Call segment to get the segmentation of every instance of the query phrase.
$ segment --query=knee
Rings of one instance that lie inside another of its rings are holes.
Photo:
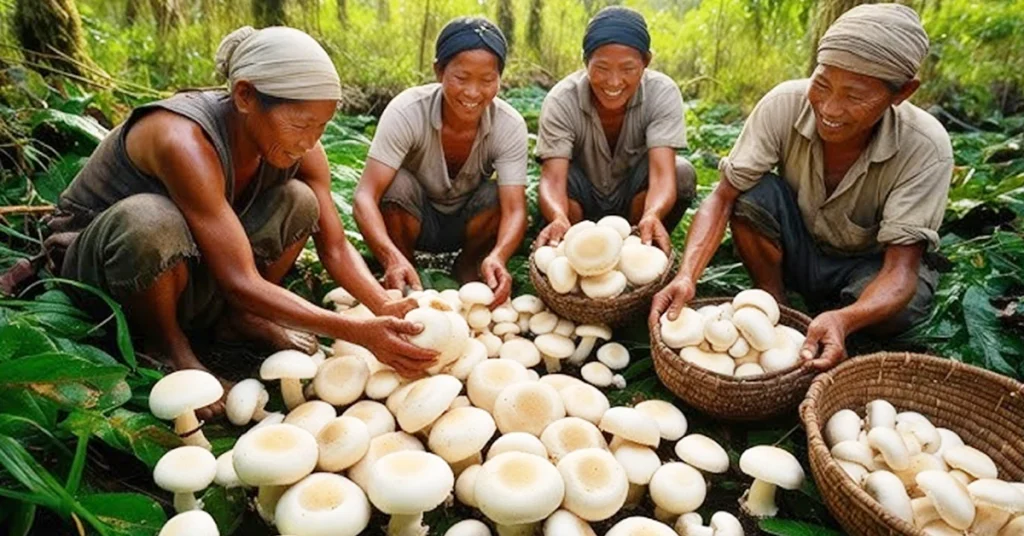
[[[696,181],[697,177],[695,168],[686,158],[676,156],[676,166],[677,202],[688,204],[696,196]]]
[[[310,229],[315,223],[319,218],[320,212],[318,199],[310,186],[299,180],[289,180],[281,186],[281,202],[285,206],[295,215],[297,219],[303,222],[307,222]]]
[[[186,221],[178,208],[169,198],[154,194],[142,194],[129,197],[113,205],[101,216],[110,221],[103,238],[108,245],[106,251],[115,256],[119,254],[128,254],[134,257],[158,258],[162,264],[177,256],[198,254],[197,249]]]

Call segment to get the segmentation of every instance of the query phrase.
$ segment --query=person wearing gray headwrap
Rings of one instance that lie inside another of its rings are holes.
[[[785,303],[787,290],[798,292],[816,315],[810,326],[800,355],[818,369],[828,369],[846,357],[847,336],[863,330],[875,335],[897,334],[928,318],[939,275],[925,254],[937,248],[954,164],[949,135],[936,119],[907,100],[921,84],[916,75],[929,50],[929,40],[917,13],[906,5],[865,3],[838,17],[819,42],[816,69],[810,79],[786,81],[769,92],[755,107],[728,157],[719,162],[721,182],[699,209],[689,230],[686,249],[677,278],[655,297],[651,312],[652,322],[665,312],[674,319],[694,294],[695,283],[719,245],[727,223],[731,225],[734,245],[755,284]]]
[[[647,68],[652,57],[650,35],[643,15],[626,7],[611,6],[599,11],[589,22],[581,45],[585,67],[563,79],[546,95],[540,114],[536,154],[542,163],[539,196],[541,212],[548,223],[538,236],[538,244],[556,244],[572,224],[582,220],[598,220],[606,216],[621,216],[637,227],[642,241],[670,251],[670,235],[695,195],[695,172],[693,166],[675,151],[687,146],[682,97],[678,85],[667,75]]]
[[[380,359],[409,376],[430,365],[433,355],[408,343],[405,337],[419,328],[399,319],[416,304],[410,300],[391,301],[347,238],[331,197],[329,164],[319,140],[341,97],[340,79],[329,56],[312,37],[296,29],[279,27],[256,30],[246,26],[225,37],[216,53],[216,70],[227,80],[227,90],[187,92],[136,108],[125,122],[111,131],[61,197],[45,245],[57,273],[98,287],[119,301],[144,338],[146,351],[167,361],[173,369],[203,368],[189,341],[193,334],[212,329],[215,336],[261,341],[273,349],[319,350],[316,335],[344,339],[368,347]],[[366,321],[349,319],[310,303],[279,285],[312,235],[322,264],[330,275],[373,312],[384,316]],[[88,309],[106,316],[107,308],[84,295],[75,297]]]
[[[493,307],[503,304],[511,292],[512,278],[506,263],[518,248],[526,231],[527,131],[523,117],[510,105],[497,96],[506,59],[507,41],[499,28],[483,17],[459,17],[448,22],[436,38],[434,68],[438,82],[405,89],[388,104],[381,117],[354,198],[354,218],[368,246],[385,269],[384,286],[399,290],[423,288],[415,264],[415,252],[458,252],[452,274],[461,282],[483,280],[494,292]]]

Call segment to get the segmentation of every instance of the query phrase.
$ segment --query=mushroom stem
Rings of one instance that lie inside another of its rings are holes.
[[[256,502],[256,509],[261,518],[271,525],[275,524],[275,516],[276,506],[282,495],[288,490],[289,486],[260,486]]]
[[[190,446],[197,446],[211,451],[212,446],[206,438],[202,431],[201,426],[193,410],[189,410],[179,415],[175,420],[175,432],[182,440],[185,445]]]
[[[409,515],[401,514],[393,514],[390,519],[388,527],[388,536],[427,536],[430,529],[422,524],[422,513]]]
[[[305,402],[301,380],[295,379],[283,378],[281,381],[281,391],[284,402],[289,411]]]
[[[625,503],[626,506],[636,506],[643,500],[647,487],[646,485],[630,483],[629,486]]]
[[[768,482],[755,479],[751,487],[740,500],[742,510],[752,516],[759,517],[772,517],[777,514],[778,508],[775,503],[775,496],[776,486]]]
[[[527,524],[511,525],[496,525],[498,536],[533,536],[536,531],[536,527],[537,523],[525,523]]]
[[[596,342],[596,337],[585,337],[587,336],[581,338],[579,344],[576,348],[573,353],[568,359],[571,364],[576,365],[582,364],[589,356]]]
[[[1010,516],[1010,512],[989,506],[977,506],[976,516],[972,524],[969,529],[969,534],[976,536],[996,536],[999,532],[1009,520]]]
[[[189,492],[190,493],[175,493],[174,495],[173,502],[176,512],[181,513],[193,510],[202,510],[202,501],[198,500],[193,493]]]
[[[561,367],[559,359],[542,353],[542,358],[546,368],[547,373],[556,373],[561,371]]]
[[[265,408],[261,406],[256,409],[253,414],[252,420],[258,422],[262,421],[269,413],[265,411]]]

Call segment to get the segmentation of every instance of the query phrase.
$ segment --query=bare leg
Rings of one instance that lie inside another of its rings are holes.
[[[744,220],[733,217],[730,221],[733,239],[742,262],[750,274],[755,286],[768,292],[774,296],[779,303],[786,304],[782,267],[782,250],[773,242],[763,235],[755,231],[753,227]]]
[[[382,214],[388,236],[409,262],[415,266],[415,246],[421,232],[421,222],[408,212],[393,204],[387,204],[382,207]]]
[[[479,279],[479,266],[486,255],[494,248],[501,219],[500,207],[496,206],[490,209],[477,214],[467,222],[465,229],[465,243],[454,264],[453,271],[456,278],[461,284]]]
[[[645,190],[635,195],[630,204],[628,219],[631,225],[637,225],[640,219],[643,215],[646,204],[646,199],[647,191]],[[677,203],[667,215],[661,220],[667,232],[671,235],[681,220],[685,210]]]

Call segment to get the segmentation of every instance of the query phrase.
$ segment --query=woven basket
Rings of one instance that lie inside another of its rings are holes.
[[[815,374],[814,370],[799,366],[789,369],[752,377],[740,378],[721,374],[707,370],[684,360],[662,341],[659,324],[650,324],[649,328],[651,340],[651,353],[656,373],[663,384],[687,404],[716,418],[732,421],[753,421],[773,417],[795,409],[803,398]],[[780,323],[805,333],[812,318],[791,308],[780,306]],[[730,301],[730,298],[697,299],[687,305],[695,309],[708,305],[716,305]]]
[[[606,324],[612,327],[624,325],[634,318],[647,318],[652,298],[661,289],[674,277],[677,267],[677,254],[673,249],[670,255],[668,268],[657,280],[642,286],[629,288],[622,294],[613,298],[594,299],[581,294],[560,294],[553,289],[545,276],[538,270],[534,261],[534,254],[539,244],[535,243],[532,249],[529,264],[530,277],[537,295],[553,312],[578,324]]]
[[[834,369],[817,377],[800,407],[801,419],[806,429],[812,473],[829,510],[848,533],[856,536],[903,535],[924,536],[922,532],[910,524],[889,514],[851,479],[831,456],[823,436],[823,428],[833,414],[842,409],[852,409],[861,414],[866,403],[879,398],[890,401],[899,411],[916,411],[928,417],[936,426],[949,428],[961,436],[965,443],[986,453],[998,466],[1000,479],[1024,482],[1024,385],[1007,377],[959,362],[919,354],[882,352],[850,359]]]

